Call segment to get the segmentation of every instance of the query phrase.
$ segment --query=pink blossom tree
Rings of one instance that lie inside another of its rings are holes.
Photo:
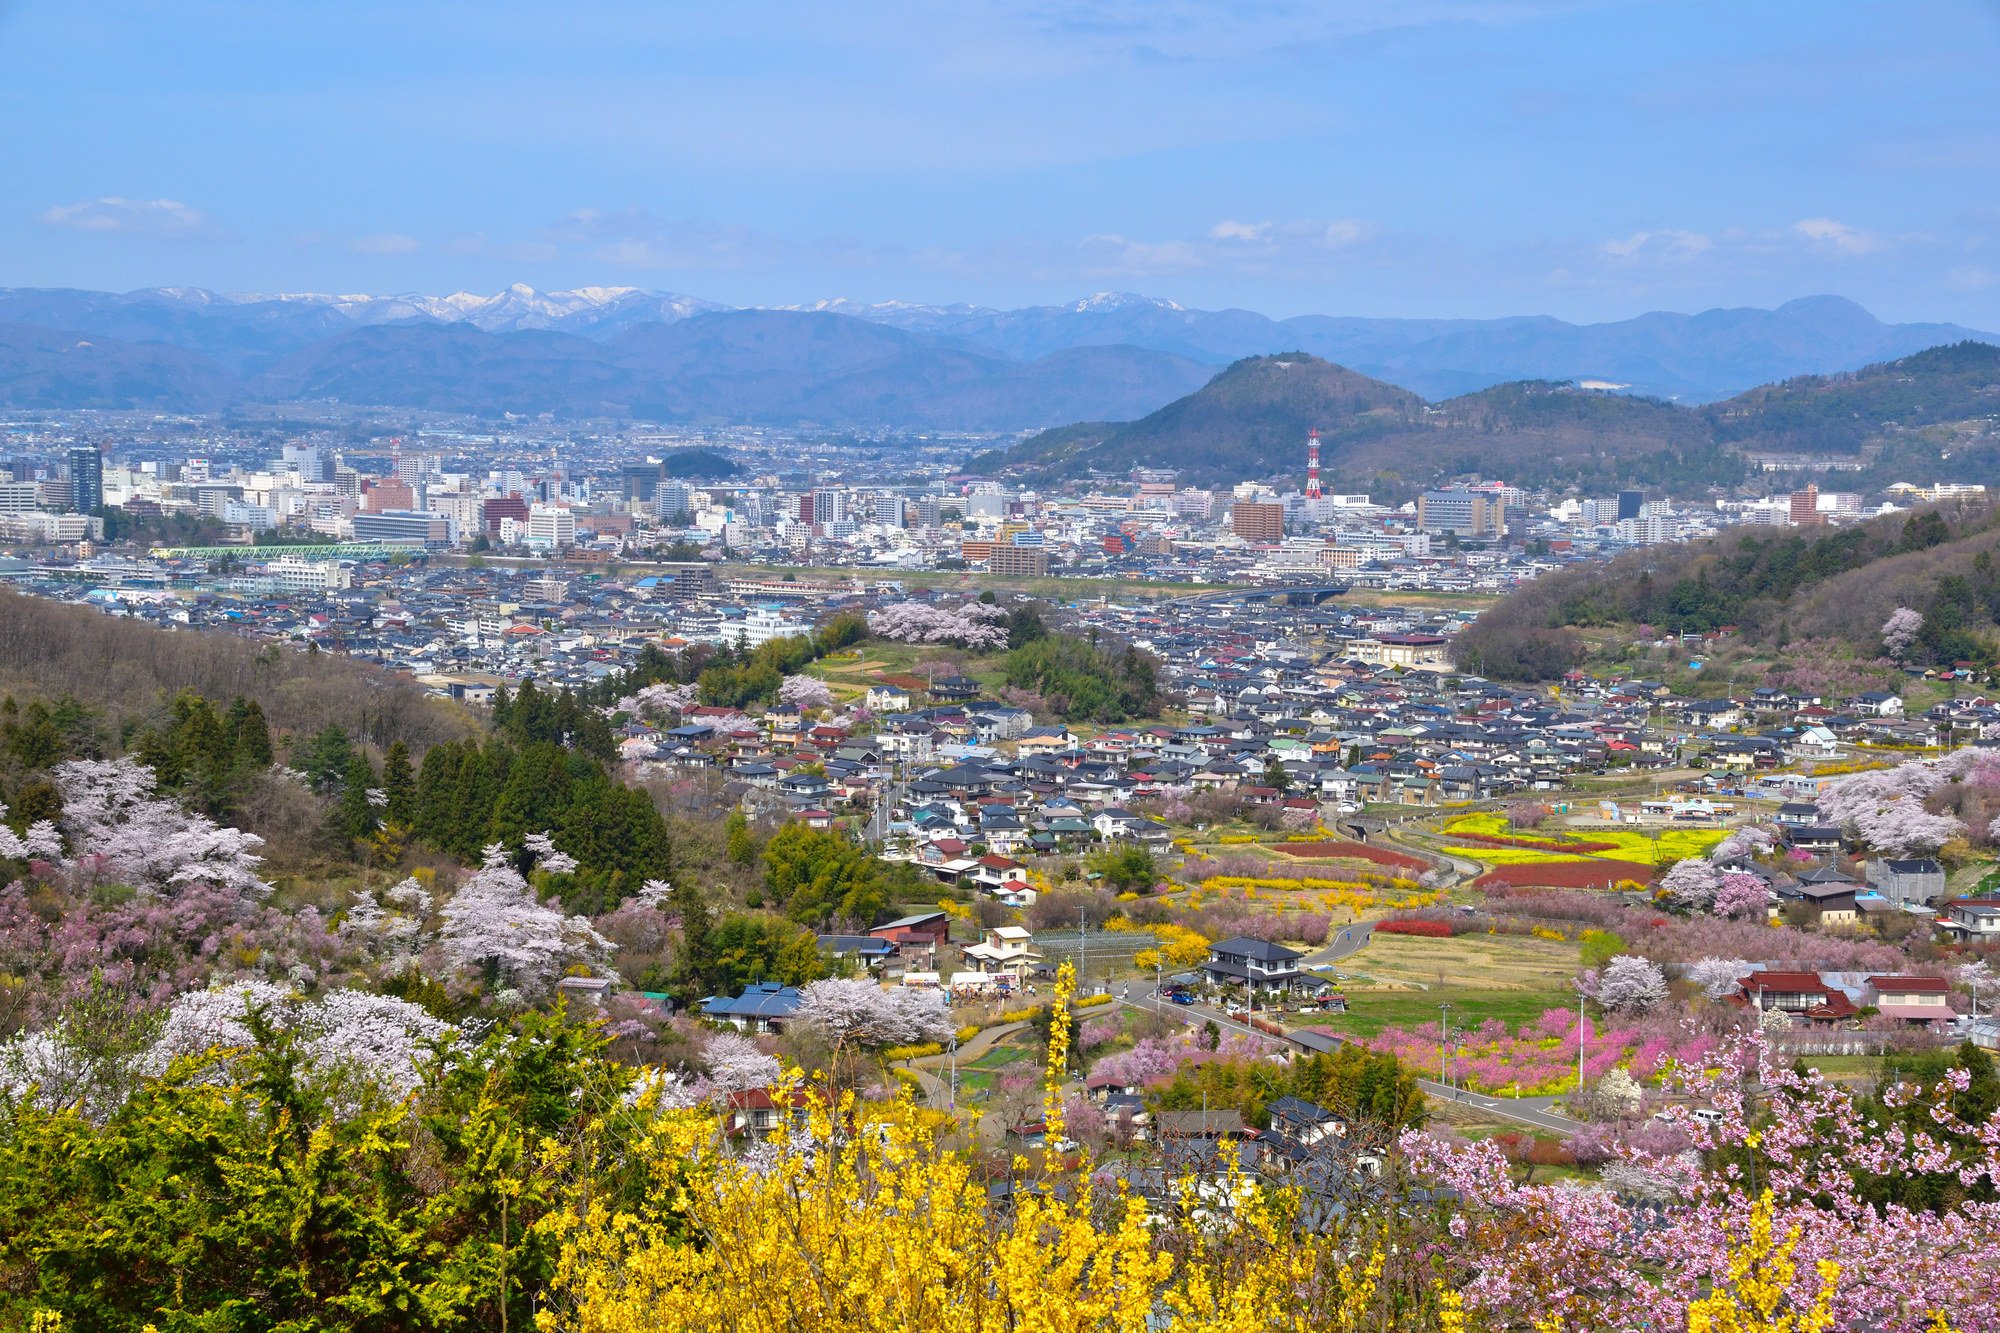
[[[1731,918],[1753,917],[1767,914],[1769,901],[1769,890],[1763,881],[1754,875],[1742,872],[1725,872],[1720,878],[1720,882],[1712,903],[1712,909],[1716,915]]]
[[[1910,608],[1900,607],[1893,611],[1881,627],[1881,634],[1886,655],[1893,660],[1901,661],[1922,630],[1924,619],[1922,614]]]
[[[819,711],[832,708],[834,702],[832,692],[824,682],[810,676],[794,675],[783,677],[777,698],[781,704],[793,706],[808,712]]]
[[[1004,618],[1006,613],[998,608],[974,601],[963,602],[951,610],[924,602],[907,601],[892,604],[869,615],[870,631],[879,637],[900,642],[956,645],[974,651],[992,651],[1006,647],[1007,635],[1004,627],[992,622]]]

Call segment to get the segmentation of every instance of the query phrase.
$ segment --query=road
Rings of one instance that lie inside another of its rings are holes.
[[[1496,1097],[1464,1089],[1454,1088],[1433,1080],[1418,1078],[1418,1083],[1427,1096],[1441,1103],[1452,1101],[1490,1115],[1560,1135],[1571,1135],[1580,1127],[1579,1122],[1553,1111],[1550,1098],[1513,1099]],[[1203,1005],[1176,1005],[1153,994],[1150,985],[1133,981],[1115,991],[1121,1003],[1135,1009],[1168,1015],[1189,1026],[1213,1020],[1221,1030],[1263,1037],[1269,1036]]]
[[[1374,925],[1373,921],[1361,921],[1342,928],[1330,938],[1324,947],[1300,960],[1301,968],[1311,968],[1326,964],[1332,964],[1367,946],[1371,939]]]

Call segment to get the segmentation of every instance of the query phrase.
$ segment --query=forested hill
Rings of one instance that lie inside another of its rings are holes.
[[[1884,626],[1900,607],[1922,614],[1922,625],[1899,655],[1902,662],[1923,665],[1994,661],[2000,615],[2000,524],[1985,506],[1951,505],[1844,528],[1814,530],[1738,528],[1706,540],[1632,551],[1608,563],[1572,567],[1524,586],[1481,615],[1455,642],[1454,652],[1461,669],[1504,679],[1548,680],[1585,661],[1593,629],[1611,630],[1607,641],[1628,640],[1641,626],[1680,634],[1732,628],[1749,645],[1776,650],[1813,640],[1815,652],[1833,651],[1871,660],[1885,655]]]
[[[1936,459],[1953,475],[2000,461],[2000,439],[1985,429],[2000,412],[2000,347],[1965,341],[1846,374],[1793,379],[1700,408],[1546,381],[1517,381],[1429,404],[1401,389],[1303,353],[1240,360],[1198,391],[1134,422],[1082,424],[1053,430],[977,460],[979,468],[1044,481],[1096,473],[1123,475],[1136,467],[1175,469],[1189,482],[1210,483],[1302,473],[1306,432],[1320,429],[1325,474],[1335,485],[1390,493],[1472,471],[1526,485],[1569,485],[1598,491],[1633,482],[1675,487],[1734,482],[1746,476],[1745,453],[1765,450],[1853,455],[1871,443],[1899,447],[1954,423],[1971,422],[1982,431],[1909,460]]]

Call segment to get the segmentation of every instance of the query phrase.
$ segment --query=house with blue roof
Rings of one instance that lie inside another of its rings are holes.
[[[748,986],[736,997],[711,997],[703,1001],[701,1012],[704,1018],[727,1023],[741,1031],[756,1033],[780,1032],[798,1009],[803,999],[797,988],[771,983],[757,983]]]

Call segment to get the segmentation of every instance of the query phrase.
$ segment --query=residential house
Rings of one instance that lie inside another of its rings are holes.
[[[1019,985],[1042,962],[1042,955],[1035,947],[1031,931],[1021,927],[1003,926],[988,929],[984,941],[964,947],[963,954],[967,965],[975,971],[988,976],[1007,975]]]
[[[1945,877],[1941,865],[1933,858],[1902,859],[1878,858],[1867,863],[1865,877],[1881,895],[1896,904],[1930,904],[1945,893]]]
[[[801,993],[795,988],[771,983],[757,983],[749,986],[737,997],[713,997],[704,1002],[701,1012],[704,1018],[727,1023],[741,1031],[759,1033],[780,1032],[794,1015],[802,1001]]]
[[[1910,1026],[1928,1026],[1950,1020],[1954,1015],[1949,1003],[1951,986],[1944,979],[1935,977],[1899,975],[1879,975],[1869,978],[1871,1003],[1885,1016],[1902,1020]]]
[[[1247,992],[1258,991],[1269,993],[1325,989],[1330,985],[1322,978],[1300,971],[1296,965],[1304,955],[1279,945],[1248,937],[1235,937],[1211,944],[1209,958],[1200,967],[1212,983],[1224,986],[1242,986]]]

